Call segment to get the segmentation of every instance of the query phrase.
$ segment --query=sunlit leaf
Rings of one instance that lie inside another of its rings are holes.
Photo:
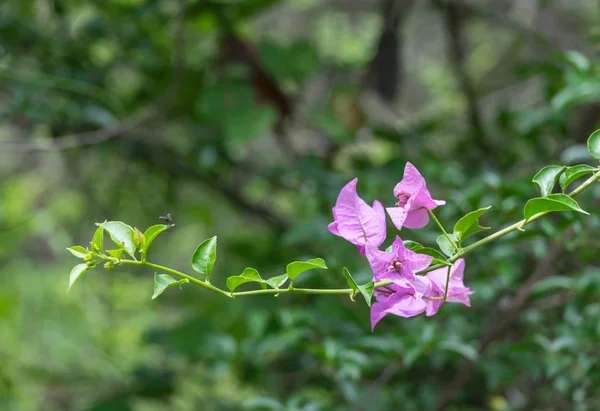
[[[293,262],[288,264],[286,268],[286,273],[292,281],[299,275],[304,272],[316,268],[327,269],[327,267],[324,260],[320,258],[314,258],[316,259],[311,259],[304,262],[299,261]]]
[[[540,188],[541,194],[544,197],[551,194],[558,177],[562,172],[566,168],[562,166],[551,165],[542,168],[534,177],[532,181],[537,184]]]
[[[567,188],[570,183],[583,176],[594,172],[599,170],[588,165],[575,165],[577,166],[567,167],[564,173],[560,175],[560,179],[559,180],[561,188],[563,191]]]
[[[95,251],[99,252],[103,251],[104,228],[104,224],[108,221],[105,221],[99,225],[95,232],[92,240],[91,243],[92,250]]]
[[[216,260],[216,255],[217,237],[215,236],[206,240],[199,245],[195,251],[192,258],[192,265],[194,270],[199,273],[204,275],[208,278],[211,274]]]
[[[349,286],[353,291],[350,295],[351,300],[354,301],[354,296],[359,292],[358,287],[358,286],[346,267],[344,267],[343,270],[343,274]]]
[[[244,269],[242,274],[235,276],[228,277],[226,281],[226,285],[232,293],[238,286],[250,282],[256,282],[260,283],[262,289],[266,288],[267,281],[261,278],[257,270],[253,268],[248,267]]]
[[[120,247],[122,247],[129,255],[133,257],[136,249],[133,238],[134,234],[134,231],[132,227],[119,221],[109,221],[102,224],[96,224],[99,226],[104,226],[104,230],[108,232],[113,242]]]
[[[74,247],[67,248],[75,257],[82,258],[89,254],[89,251],[84,248],[85,247],[79,246],[72,246]]]
[[[477,361],[479,355],[477,351],[473,346],[469,345],[456,341],[446,340],[439,343],[436,348],[447,351],[455,352],[472,361]]]
[[[588,150],[592,157],[593,157],[598,160],[600,160],[600,130],[597,130],[591,134],[587,142],[587,144]]]
[[[371,300],[374,288],[374,283],[371,281],[367,283],[362,285],[358,285],[359,292],[362,294],[366,302],[369,307],[371,306]]]
[[[69,278],[69,283],[67,291],[71,290],[70,289],[77,280],[90,268],[87,264],[83,263],[78,265],[74,267],[70,273]]]
[[[119,259],[121,259],[123,253],[123,249],[120,249],[116,250],[107,250],[108,254],[114,258]]]
[[[457,237],[458,241],[461,242],[476,233],[490,229],[490,227],[484,227],[479,224],[479,219],[485,212],[491,208],[491,205],[471,212],[462,217],[454,226],[454,233]]]
[[[152,296],[152,300],[156,298],[161,294],[168,288],[180,284],[189,283],[189,279],[176,280],[170,276],[166,274],[161,274],[155,273],[154,280],[154,291]]]
[[[143,247],[146,253],[150,245],[159,234],[173,226],[171,225],[157,224],[159,225],[154,225],[145,230],[144,234],[145,240]]]
[[[590,214],[580,208],[577,202],[566,194],[553,194],[545,197],[530,199],[526,204],[524,210],[524,215],[527,220],[534,215],[543,212],[572,211],[576,211],[588,215]]]
[[[283,274],[281,275],[272,277],[265,280],[272,288],[280,288],[288,279],[288,278],[287,274]]]
[[[446,237],[446,236],[442,234],[438,237],[436,241],[442,252],[448,256],[452,256],[456,251],[452,244],[450,242]],[[455,234],[449,234],[449,236],[455,243],[457,240],[457,235]]]

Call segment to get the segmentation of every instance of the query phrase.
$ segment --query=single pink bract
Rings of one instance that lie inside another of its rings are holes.
[[[359,179],[355,178],[343,187],[338,196],[335,207],[332,209],[334,221],[328,225],[329,231],[333,234],[341,237],[353,244],[357,246],[361,255],[365,255],[365,247],[368,245],[379,247],[385,239],[386,235],[386,228],[385,213],[383,205],[378,201],[374,201],[373,206],[370,206],[358,196],[356,186]]]
[[[456,303],[460,303],[470,307],[470,300],[469,296],[475,292],[464,285],[464,273],[465,263],[464,259],[458,259],[452,266],[450,272],[450,279],[448,287],[448,294],[446,298],[446,302]],[[442,297],[445,291],[448,268],[441,268],[430,272],[426,276],[431,281],[432,287],[430,297]],[[427,300],[427,306],[426,315],[429,316],[435,315],[444,301],[442,300]]]
[[[416,168],[408,161],[405,167],[403,179],[394,187],[394,195],[398,200],[395,207],[388,207],[386,209],[398,231],[404,226],[410,229],[416,229],[424,227],[428,223],[429,219],[428,211],[445,204],[444,200],[433,200],[426,186],[426,181]]]

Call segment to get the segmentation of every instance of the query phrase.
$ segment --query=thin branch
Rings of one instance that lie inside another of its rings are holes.
[[[448,59],[458,83],[460,89],[465,98],[467,105],[467,113],[472,135],[480,150],[487,153],[491,149],[485,140],[485,131],[483,125],[482,117],[475,86],[465,66],[465,54],[460,5],[453,0],[445,0],[440,5],[442,12],[447,35]]]
[[[147,122],[152,121],[163,114],[165,110],[171,103],[178,93],[181,86],[185,64],[184,63],[184,34],[186,10],[186,0],[180,0],[180,6],[179,10],[174,18],[175,28],[173,43],[173,71],[172,80],[166,92],[156,99],[142,112],[127,118],[112,126],[97,130],[79,133],[57,137],[50,141],[37,143],[25,143],[21,141],[5,142],[0,143],[0,148],[4,151],[32,152],[43,151],[59,151],[103,143],[134,129]]]

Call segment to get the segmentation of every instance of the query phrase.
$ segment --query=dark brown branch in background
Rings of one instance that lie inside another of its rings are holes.
[[[445,27],[447,34],[447,46],[449,63],[458,83],[459,88],[464,96],[467,106],[467,114],[473,140],[482,152],[487,152],[492,149],[487,143],[480,109],[476,89],[473,82],[468,73],[465,63],[465,57],[464,42],[462,26],[463,21],[462,10],[460,4],[453,0],[446,0],[437,2],[442,12]]]
[[[533,273],[521,287],[517,290],[516,294],[512,299],[512,303],[509,309],[500,314],[494,313],[486,323],[493,324],[491,328],[480,337],[478,351],[479,355],[483,354],[492,343],[505,337],[510,330],[510,328],[519,316],[527,307],[527,302],[530,295],[535,284],[544,278],[553,274],[556,267],[556,262],[559,261],[564,251],[563,240],[557,240],[550,248],[544,260],[540,261]],[[437,411],[442,411],[450,404],[452,400],[468,381],[475,371],[477,366],[476,362],[466,361],[451,381],[444,390],[434,410]],[[565,237],[569,236],[569,232],[566,232]]]
[[[44,151],[55,151],[71,149],[84,146],[99,144],[120,136],[148,122],[153,121],[162,116],[179,92],[185,68],[184,47],[184,35],[186,11],[186,0],[180,0],[180,8],[174,19],[173,58],[172,80],[166,92],[153,101],[145,110],[140,113],[124,119],[112,126],[96,130],[58,137],[50,141],[42,143],[33,143],[18,141],[0,143],[0,150],[5,151],[31,152]]]
[[[404,37],[402,27],[405,18],[408,14],[409,9],[413,6],[415,0],[382,0],[381,14],[382,14],[383,25],[377,48],[375,55],[368,68],[365,78],[365,83],[372,88],[387,102],[392,102],[400,95],[403,79],[404,69],[403,58],[403,51]]]

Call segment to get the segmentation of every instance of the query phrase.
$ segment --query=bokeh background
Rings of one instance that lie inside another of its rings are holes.
[[[526,199],[539,195],[530,178],[544,165],[590,163],[584,141],[600,125],[599,2],[587,0],[3,0],[0,9],[0,407],[6,411],[370,410],[600,410],[600,254],[598,245],[600,193],[597,187],[584,192],[579,202],[592,216],[554,215],[468,256],[465,283],[475,291],[471,308],[446,303],[435,318],[387,318],[371,333],[367,305],[341,296],[288,295],[227,299],[193,286],[174,287],[152,301],[153,271],[120,267],[110,272],[99,268],[87,272],[67,294],[68,271],[78,262],[64,247],[90,242],[97,221],[120,220],[143,230],[169,211],[177,225],[154,241],[149,260],[191,273],[191,255],[198,244],[212,235],[220,238],[213,283],[224,287],[225,278],[251,265],[265,276],[282,274],[288,261],[322,256],[330,267],[300,276],[298,286],[344,288],[343,265],[361,282],[370,280],[369,267],[353,246],[326,231],[339,188],[359,176],[359,194],[370,203],[375,199],[393,204],[392,189],[409,160],[425,175],[434,198],[449,202],[437,212],[448,228],[469,211],[492,204],[484,222],[496,229],[521,218]],[[433,245],[438,234],[432,224],[421,231],[402,230],[401,237]],[[389,224],[387,246],[397,232]]]

